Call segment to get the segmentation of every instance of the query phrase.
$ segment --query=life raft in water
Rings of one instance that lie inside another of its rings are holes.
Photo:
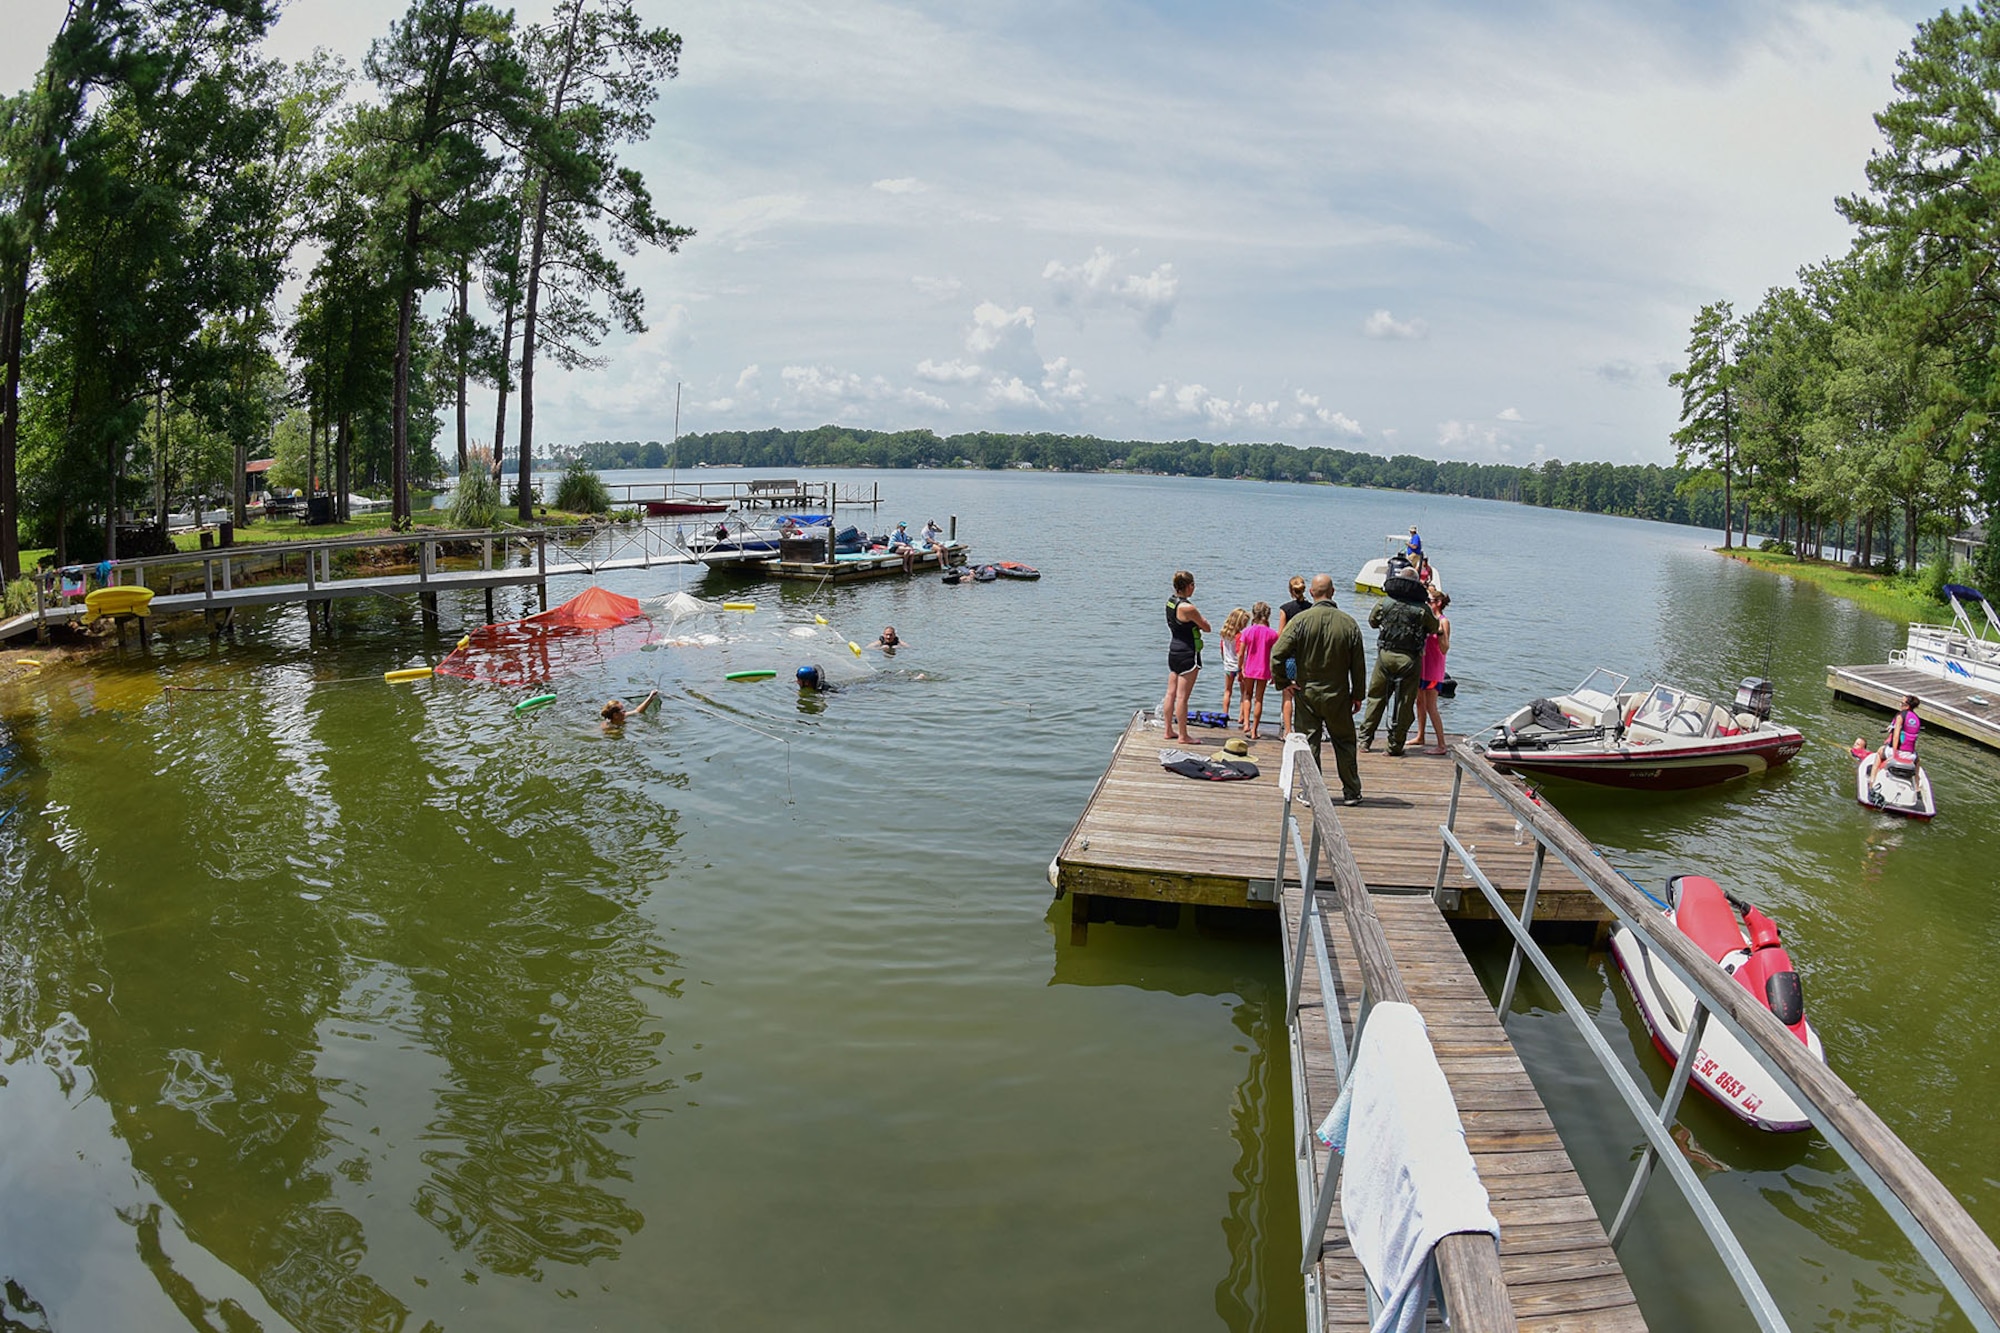
[[[1019,562],[1003,561],[990,566],[1002,577],[1029,580],[1040,579],[1041,573],[1034,567]]]

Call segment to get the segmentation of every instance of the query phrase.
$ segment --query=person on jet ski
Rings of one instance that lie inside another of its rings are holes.
[[[1914,695],[1904,695],[1901,707],[1891,720],[1882,751],[1884,762],[1904,762],[1914,769],[1920,768],[1916,753],[1918,736],[1922,725],[1917,711],[1920,699]]]

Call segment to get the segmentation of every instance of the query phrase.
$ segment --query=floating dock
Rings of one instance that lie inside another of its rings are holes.
[[[807,561],[781,559],[742,563],[739,568],[753,568],[758,572],[782,579],[837,583],[941,571],[946,565],[934,549],[918,550],[910,560],[902,554],[885,552],[847,555],[831,562],[823,560]],[[963,564],[970,547],[963,543],[948,543],[944,549],[951,565]]]
[[[1827,685],[1835,696],[1895,711],[1907,694],[1919,698],[1918,715],[1925,724],[1993,748],[2000,748],[2000,690],[1937,677],[1896,663],[1828,667]]]
[[[1250,743],[1250,758],[1264,771],[1258,780],[1221,782],[1191,780],[1162,768],[1158,753],[1167,746],[1160,727],[1141,711],[1129,722],[1114,746],[1108,766],[1049,870],[1057,894],[1071,896],[1072,938],[1083,939],[1090,921],[1114,918],[1116,900],[1275,910],[1278,897],[1272,881],[1277,849],[1272,794],[1283,744],[1275,735]],[[1378,893],[1430,894],[1438,885],[1441,845],[1436,831],[1450,813],[1456,768],[1450,757],[1419,754],[1413,746],[1401,757],[1390,756],[1379,748],[1359,755],[1364,802],[1339,814],[1366,881]],[[1476,785],[1463,788],[1454,826],[1511,905],[1518,911],[1534,858],[1534,846],[1511,815]],[[1537,920],[1606,923],[1610,915],[1601,902],[1561,866],[1545,867],[1535,914]],[[1444,868],[1442,899],[1447,917],[1476,919],[1492,915],[1461,865],[1453,858]],[[1235,730],[1194,726],[1195,743],[1172,747],[1205,754],[1219,750]],[[1275,731],[1274,707],[1266,722]]]

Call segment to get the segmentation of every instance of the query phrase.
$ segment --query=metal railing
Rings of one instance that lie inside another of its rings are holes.
[[[1294,1052],[1304,1049],[1300,1001],[1309,948],[1316,969],[1326,1027],[1340,1085],[1345,1086],[1371,1010],[1380,1001],[1408,1002],[1408,996],[1353,854],[1304,736],[1287,737],[1280,775],[1281,815],[1275,884],[1281,897],[1289,862],[1299,867],[1302,899],[1295,940],[1286,957],[1288,980],[1286,1020]],[[1440,1240],[1434,1248],[1439,1280],[1439,1301],[1453,1328],[1463,1333],[1504,1333],[1517,1327],[1492,1236],[1482,1233],[1455,1233]],[[1317,1171],[1319,1147],[1302,1069],[1294,1067],[1294,1102],[1297,1162],[1304,1222],[1302,1271],[1308,1283],[1308,1312],[1314,1329],[1321,1325],[1325,1305],[1313,1274],[1324,1253],[1326,1232],[1337,1191],[1340,1158],[1329,1150],[1324,1171]],[[1337,977],[1326,947],[1324,893],[1336,897],[1364,981],[1351,1039],[1344,1032]],[[1298,821],[1301,804],[1311,813],[1310,843],[1302,839]],[[1319,887],[1322,857],[1328,866],[1332,890]]]
[[[1808,1055],[1802,1043],[1606,862],[1588,840],[1461,740],[1452,748],[1456,767],[1434,895],[1442,901],[1447,860],[1456,856],[1514,942],[1496,1010],[1504,1026],[1525,957],[1552,991],[1645,1135],[1646,1146],[1606,1234],[1617,1247],[1655,1170],[1662,1168],[1679,1188],[1763,1330],[1789,1329],[1773,1297],[1697,1174],[1670,1136],[1707,1024],[1717,1019],[1796,1103],[1903,1231],[1976,1328],[2000,1333],[2000,1251],[1936,1177],[1828,1066]],[[1625,1068],[1580,1002],[1530,935],[1542,874],[1551,853],[1695,996],[1694,1012],[1665,1093],[1656,1106]],[[1535,850],[1518,917],[1454,832],[1462,785],[1467,775],[1493,795],[1535,839]]]

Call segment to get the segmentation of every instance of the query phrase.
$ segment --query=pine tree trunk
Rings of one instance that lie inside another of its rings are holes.
[[[505,309],[503,320],[496,399],[496,420],[492,464],[494,480],[497,484],[503,476],[504,443],[508,400],[512,387],[511,370],[512,342],[517,313],[511,298]]]
[[[416,288],[415,266],[422,207],[421,200],[412,199],[407,208],[403,240],[403,273],[399,296],[397,341],[394,365],[394,383],[392,399],[391,446],[392,527],[401,530],[408,526],[410,515],[408,488],[408,419],[410,395],[411,347]]]
[[[457,287],[456,372],[456,412],[458,473],[462,475],[466,469],[468,457],[468,403],[467,399],[468,305],[469,265],[461,260]]]
[[[351,448],[352,442],[351,413],[344,411],[340,414],[334,458],[336,493],[335,511],[340,521],[345,522],[350,518],[348,497],[352,488],[351,465]]]
[[[531,474],[533,429],[533,383],[540,272],[544,251],[547,214],[547,176],[544,172],[541,188],[536,191],[536,209],[527,279],[523,321],[520,382],[521,421],[520,436],[518,519],[525,523],[532,518]]]
[[[0,299],[0,359],[4,359],[4,376],[0,376],[0,579],[10,581],[20,576],[17,456],[19,395],[25,308],[25,282],[17,288],[10,282],[5,301]]]

